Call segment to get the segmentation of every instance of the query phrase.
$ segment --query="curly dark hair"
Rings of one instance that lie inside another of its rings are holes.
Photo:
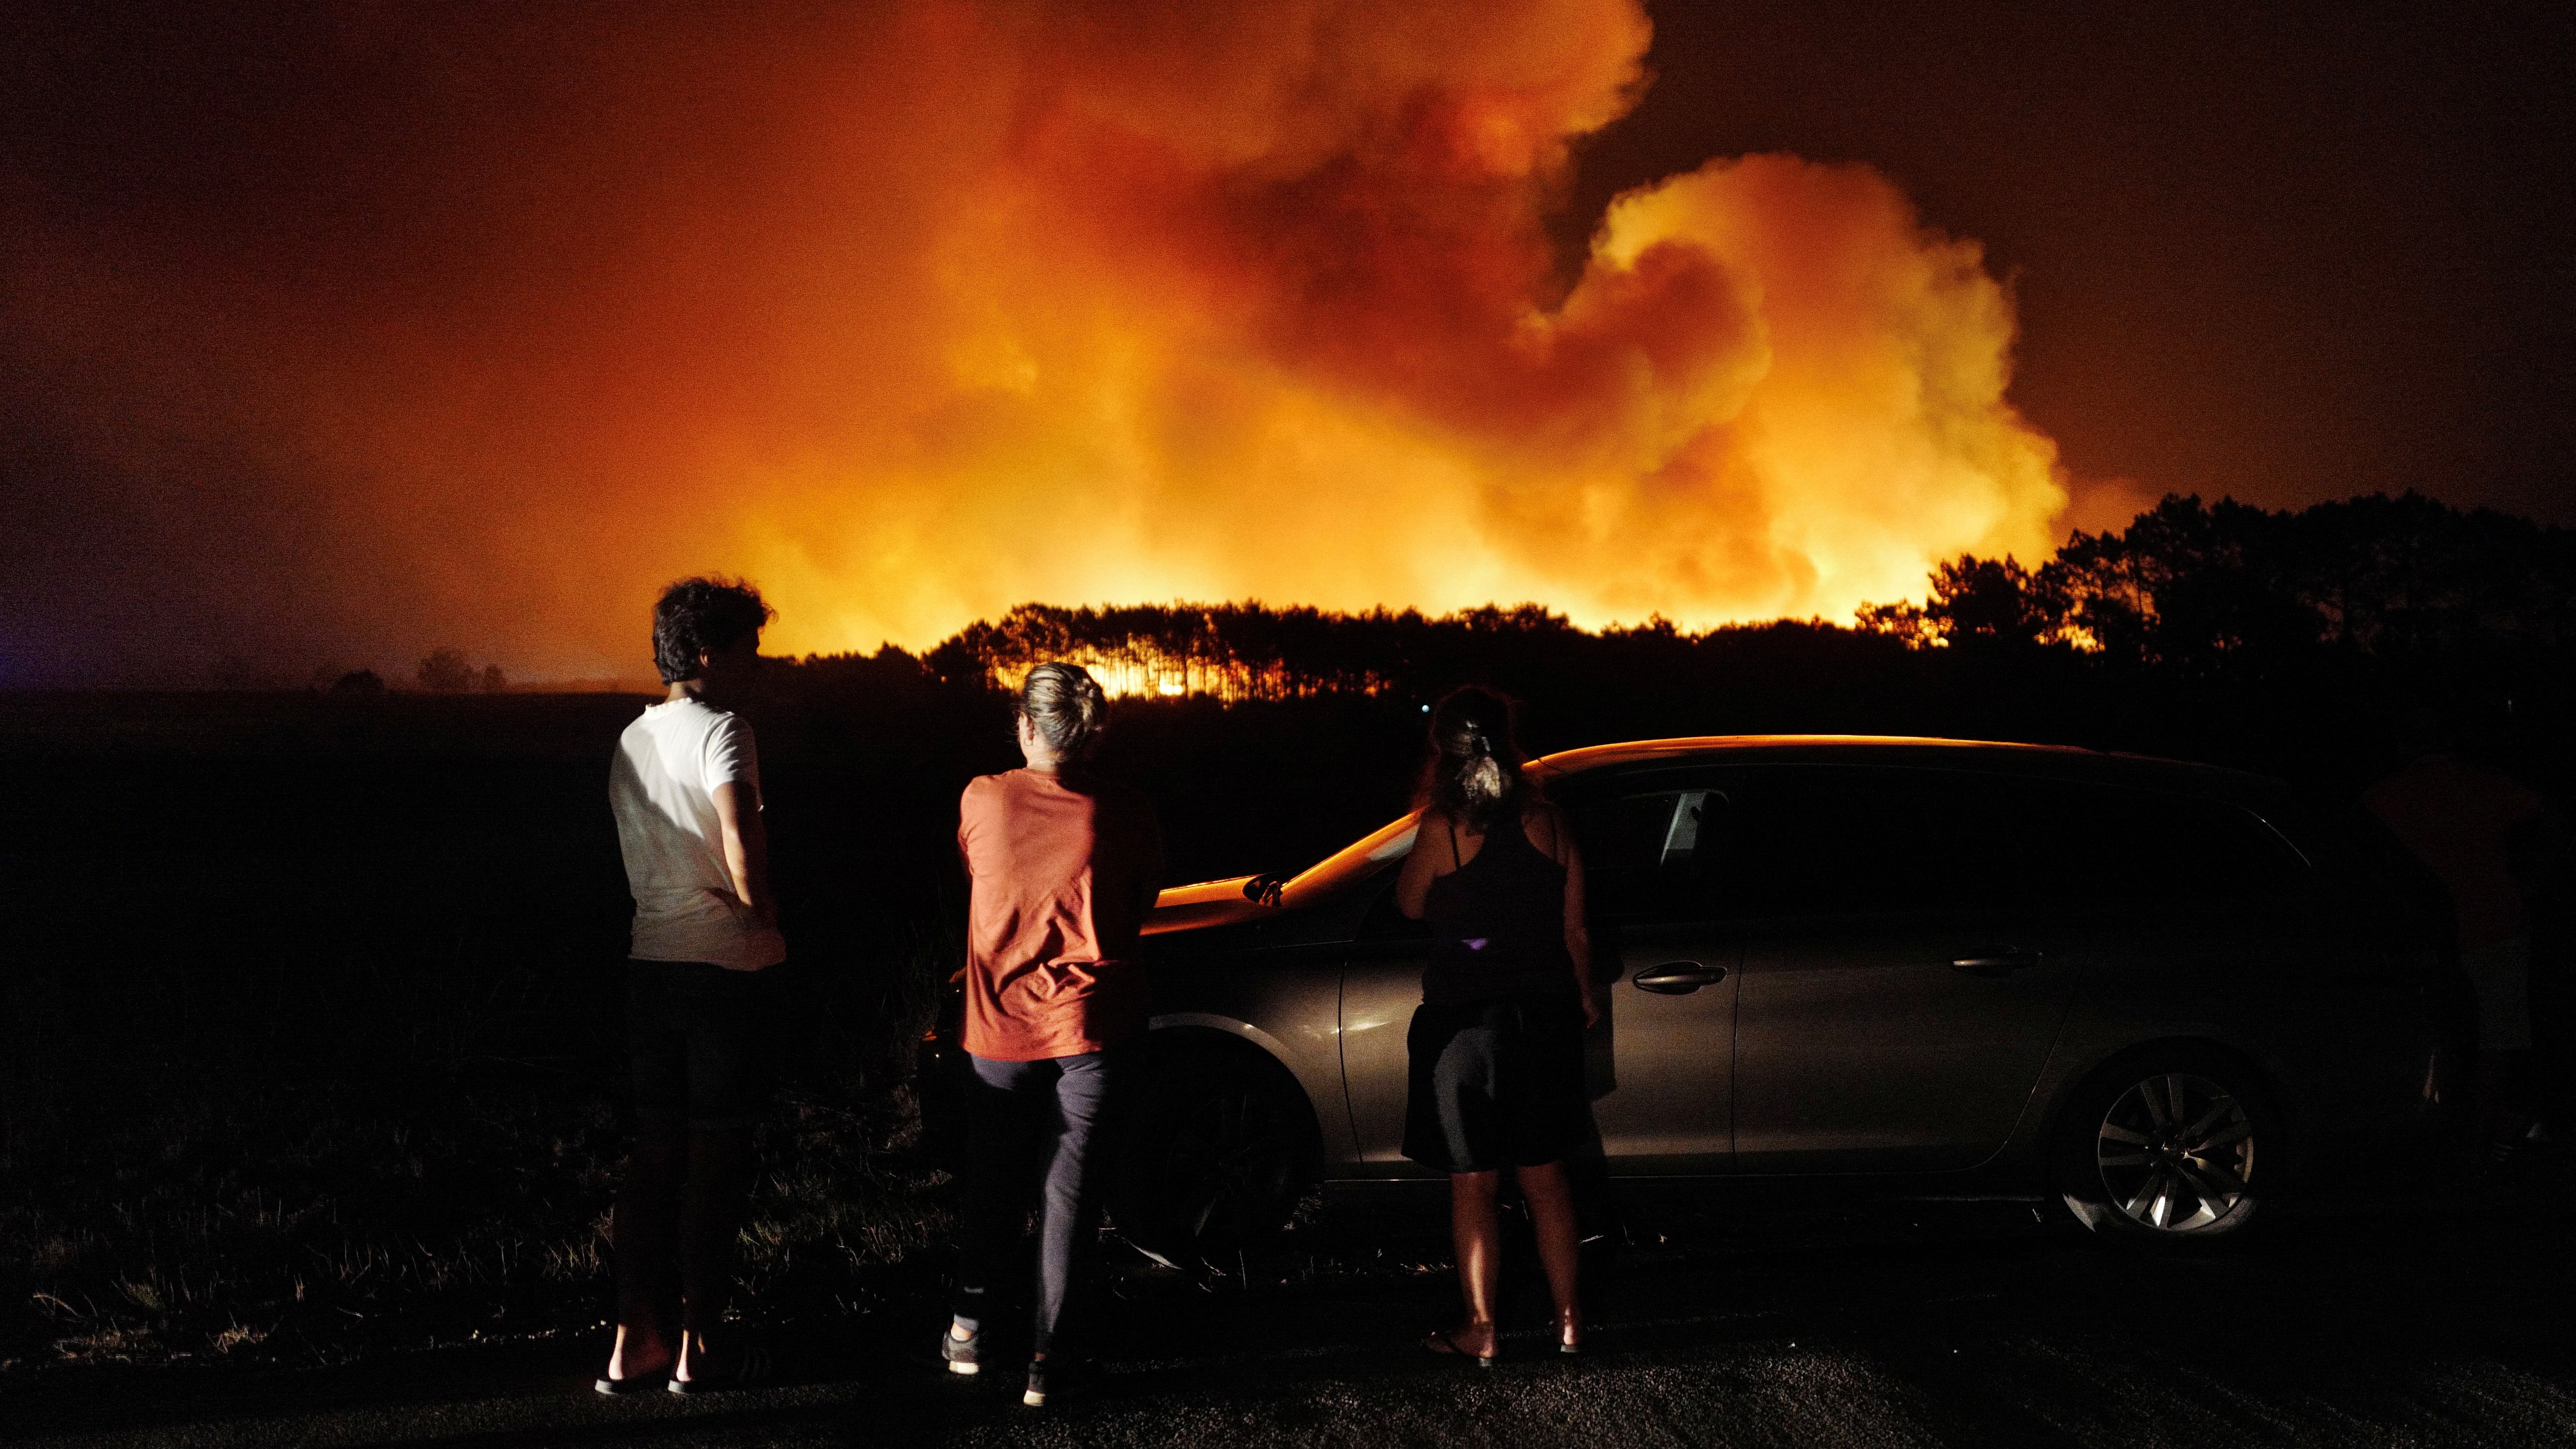
[[[757,633],[777,616],[754,587],[742,580],[708,576],[685,579],[669,585],[662,594],[655,608],[653,638],[656,667],[665,685],[697,676],[700,652],[726,649]]]
[[[1518,818],[1534,799],[1537,791],[1521,769],[1525,759],[1514,733],[1515,702],[1490,689],[1470,686],[1451,692],[1434,707],[1429,732],[1431,755],[1424,768],[1417,800],[1482,833],[1500,821]]]

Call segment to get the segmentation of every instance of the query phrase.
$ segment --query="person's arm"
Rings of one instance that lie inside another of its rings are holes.
[[[957,874],[950,883],[963,882],[967,937],[971,945],[965,959],[947,979],[952,984],[963,982],[971,969],[976,900],[973,837],[981,812],[978,800],[978,792],[984,781],[981,777],[969,783],[960,797],[958,826],[955,837]]]
[[[721,837],[718,843],[734,893],[758,927],[775,925],[775,902],[771,895],[756,740],[747,722],[728,713],[720,717],[704,739],[700,761],[701,781],[715,808]]]
[[[758,786],[748,782],[738,781],[720,785],[711,792],[721,828],[723,854],[738,899],[750,910],[757,925],[774,924],[774,901],[770,893],[765,826],[762,819]]]
[[[1413,846],[1400,870],[1395,889],[1396,902],[1404,917],[1417,920],[1423,918],[1430,886],[1438,873],[1436,857],[1437,853],[1432,847],[1436,829],[1445,826],[1446,820],[1438,811],[1426,809],[1419,818]]]
[[[1563,934],[1578,986],[1587,1027],[1598,1024],[1602,1013],[1600,993],[1592,971],[1591,949],[1586,921],[1586,879],[1583,859],[1562,812],[1550,806],[1549,817],[1558,857],[1566,872],[1563,903]]]

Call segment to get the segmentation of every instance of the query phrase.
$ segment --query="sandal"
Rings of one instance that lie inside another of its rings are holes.
[[[766,1378],[770,1365],[769,1355],[762,1348],[746,1346],[732,1354],[732,1369],[728,1372],[700,1375],[686,1381],[672,1376],[666,1388],[672,1394],[686,1396],[737,1390],[758,1384]]]
[[[668,1370],[621,1377],[600,1376],[594,1380],[594,1392],[604,1396],[618,1396],[649,1390],[669,1380]]]
[[[1471,1355],[1461,1348],[1448,1330],[1435,1330],[1426,1337],[1425,1347],[1434,1354],[1453,1356],[1470,1359],[1477,1368],[1488,1370],[1495,1368],[1498,1362],[1498,1353]]]

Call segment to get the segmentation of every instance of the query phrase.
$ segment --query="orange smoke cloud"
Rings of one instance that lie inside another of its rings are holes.
[[[1857,601],[1920,594],[1930,562],[1960,551],[2042,553],[2066,500],[2052,446],[2005,402],[2014,312],[1975,244],[1925,230],[1898,189],[1871,170],[1768,155],[1719,161],[1616,200],[1569,286],[1545,227],[1570,175],[1570,145],[1634,103],[1650,29],[1634,0],[1458,4],[1018,5],[920,1],[788,24],[657,19],[607,37],[491,36],[493,60],[395,17],[360,20],[378,51],[416,59],[435,118],[357,155],[320,155],[323,201],[293,191],[280,222],[226,221],[192,237],[40,205],[19,238],[6,315],[35,346],[81,447],[123,459],[211,437],[264,481],[237,529],[287,508],[316,543],[257,551],[342,635],[394,652],[450,639],[528,670],[641,672],[641,615],[659,582],[706,568],[750,574],[782,609],[773,652],[922,645],[1024,598],[1066,603],[1248,597],[1342,608],[1543,600],[1585,623],[1846,614]]]

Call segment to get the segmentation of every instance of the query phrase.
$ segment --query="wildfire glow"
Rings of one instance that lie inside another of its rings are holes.
[[[637,668],[644,601],[667,578],[708,568],[751,575],[782,609],[772,653],[926,644],[1013,603],[1245,598],[1347,609],[1541,600],[1588,626],[1661,614],[1683,624],[1849,611],[1858,601],[1920,594],[1930,562],[1960,551],[2044,553],[2065,498],[2053,447],[2006,403],[2014,311],[1974,244],[1925,230],[1896,186],[1872,170],[1769,155],[1719,160],[1616,201],[1569,290],[1543,228],[1577,138],[1619,118],[1638,94],[1649,27],[1635,0],[1386,5],[1285,0],[1082,7],[919,0],[852,11],[835,32],[641,30],[562,64],[597,94],[557,124],[460,123],[452,164],[416,178],[465,230],[416,285],[349,296],[303,286],[294,259],[335,242],[268,238],[190,258],[200,292],[125,298],[152,322],[101,342],[95,246],[63,234],[37,256],[48,304],[19,276],[17,319],[124,364],[129,393],[171,386],[147,353],[177,334],[227,368],[240,402],[182,415],[174,426],[235,438],[368,569],[312,567],[335,619],[396,649],[451,639],[514,668]],[[130,448],[129,409],[101,409],[98,446]]]

